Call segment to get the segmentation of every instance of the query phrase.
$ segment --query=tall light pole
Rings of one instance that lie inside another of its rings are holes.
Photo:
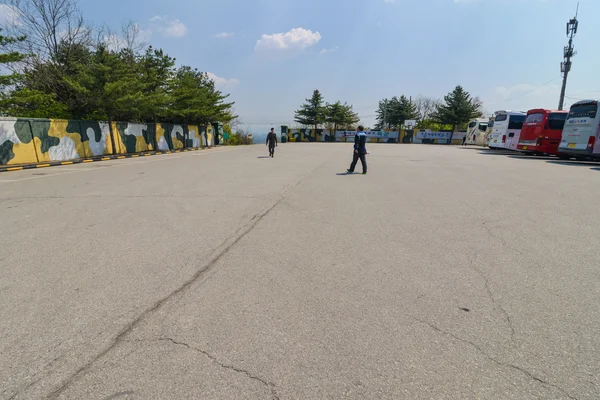
[[[560,97],[558,110],[563,110],[564,106],[564,98],[565,98],[568,75],[571,69],[572,64],[571,59],[576,53],[575,53],[573,44],[573,40],[578,30],[578,22],[577,17],[578,15],[579,3],[578,3],[576,15],[574,18],[570,19],[567,24],[566,31],[569,41],[568,45],[564,49],[564,60],[561,64],[561,71],[563,74],[563,82]]]

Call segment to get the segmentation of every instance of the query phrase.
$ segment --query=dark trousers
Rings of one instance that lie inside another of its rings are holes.
[[[359,159],[360,159],[362,166],[363,173],[366,173],[367,171],[366,152],[361,151],[359,150],[360,151],[354,153],[353,160],[349,170],[354,173],[354,171]]]
[[[269,145],[269,154],[270,156],[274,156],[275,149],[275,145]]]

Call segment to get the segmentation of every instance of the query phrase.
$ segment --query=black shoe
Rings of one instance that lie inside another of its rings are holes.
[[[363,175],[366,175],[368,173],[366,172],[362,172]]]
[[[355,172],[353,171],[349,169],[348,168],[347,173],[351,173],[351,174]]]

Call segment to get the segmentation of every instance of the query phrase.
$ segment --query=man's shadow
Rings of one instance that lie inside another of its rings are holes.
[[[270,156],[260,156],[256,157],[259,159],[272,158]]]

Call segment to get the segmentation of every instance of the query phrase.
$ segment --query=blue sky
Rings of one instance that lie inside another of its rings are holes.
[[[107,24],[115,28],[130,18],[140,24],[148,43],[161,47],[182,64],[188,64],[211,73],[222,90],[229,92],[244,123],[256,131],[266,130],[270,125],[293,124],[293,112],[314,89],[319,89],[328,101],[342,100],[353,104],[365,124],[370,125],[379,99],[396,95],[441,97],[459,84],[471,93],[481,98],[487,111],[502,109],[556,108],[561,83],[559,65],[566,42],[565,23],[575,12],[577,0],[246,0],[200,1],[196,0],[80,0],[80,6],[86,18],[98,25]],[[579,33],[575,43],[578,52],[569,81],[568,104],[581,98],[600,97],[600,79],[598,75],[600,35],[600,0],[581,0]]]

